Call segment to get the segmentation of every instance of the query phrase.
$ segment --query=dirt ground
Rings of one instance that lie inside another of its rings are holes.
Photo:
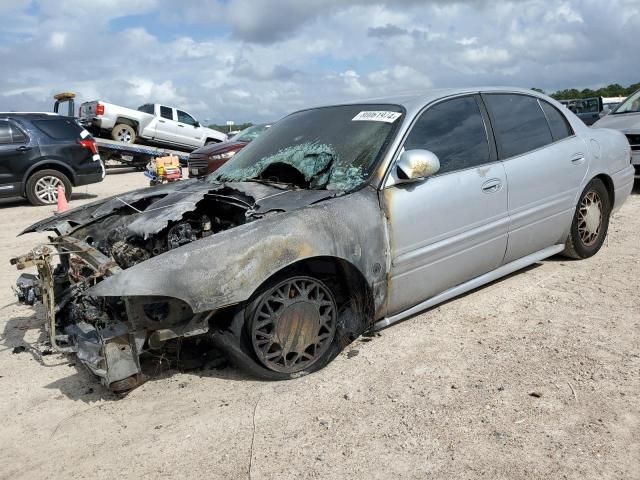
[[[609,237],[601,252],[585,262],[554,258],[416,316],[381,332],[380,336],[356,341],[328,367],[313,375],[286,382],[259,382],[230,367],[192,372],[171,371],[154,378],[121,399],[108,393],[74,358],[56,354],[46,355],[41,312],[15,304],[10,288],[18,275],[8,260],[40,243],[47,236],[39,234],[15,237],[24,227],[51,214],[52,207],[32,207],[22,200],[0,201],[3,223],[0,238],[0,479],[101,478],[337,478],[640,479],[640,185],[633,195],[612,220]],[[110,173],[102,184],[83,187],[73,197],[71,206],[147,184],[141,173]],[[24,352],[12,353],[15,346],[27,346]]]

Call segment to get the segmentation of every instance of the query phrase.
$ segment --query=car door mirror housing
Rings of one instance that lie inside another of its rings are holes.
[[[195,128],[199,128],[201,126],[199,122],[197,121],[195,121],[193,125]]]
[[[420,180],[433,175],[439,171],[440,167],[440,162],[437,156],[432,151],[418,149],[406,150],[401,154],[396,166],[398,179],[402,182],[408,182]]]

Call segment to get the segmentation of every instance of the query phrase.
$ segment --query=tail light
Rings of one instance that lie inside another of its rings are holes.
[[[103,115],[104,113],[104,105],[99,103],[96,106],[96,115]]]
[[[84,148],[86,148],[90,150],[93,155],[98,154],[98,150],[97,145],[94,139],[82,139],[77,142]]]

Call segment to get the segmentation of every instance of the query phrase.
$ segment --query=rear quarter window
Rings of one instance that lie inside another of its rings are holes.
[[[565,116],[552,105],[543,100],[538,100],[548,121],[554,141],[557,141],[573,135],[573,131]]]
[[[67,139],[74,140],[78,138],[82,129],[75,121],[68,119],[61,119],[58,118],[54,119],[33,120],[33,124],[36,128],[44,133],[49,137],[56,140],[63,140]]]

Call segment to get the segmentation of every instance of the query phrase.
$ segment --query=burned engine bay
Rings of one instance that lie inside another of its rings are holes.
[[[199,180],[189,180],[132,192],[90,204],[36,223],[22,232],[55,231],[59,236],[50,238],[50,243],[11,261],[19,270],[36,265],[39,282],[20,281],[22,298],[33,300],[35,296],[44,303],[47,314],[46,324],[53,348],[74,354],[113,391],[124,392],[136,387],[143,379],[139,356],[145,351],[162,349],[165,343],[180,338],[197,336],[209,332],[209,322],[215,311],[194,312],[190,305],[177,297],[125,296],[92,296],[91,289],[105,280],[151,259],[227,230],[279,213],[304,207],[336,196],[338,192],[327,190],[302,190],[288,185],[253,182],[214,184]]]

